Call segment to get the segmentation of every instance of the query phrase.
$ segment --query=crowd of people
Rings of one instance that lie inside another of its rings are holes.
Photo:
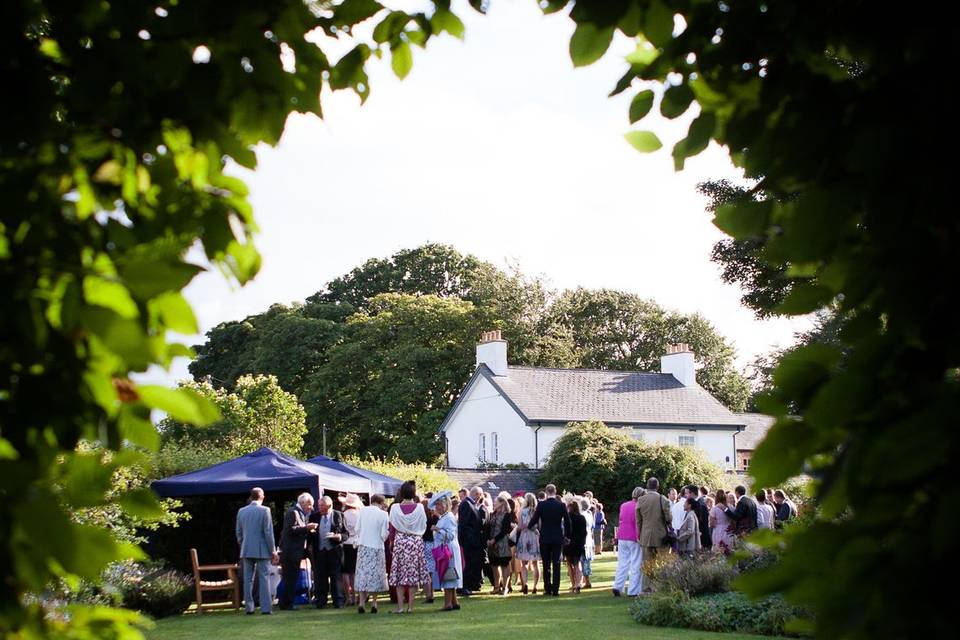
[[[617,534],[618,563],[613,586],[613,596],[629,595],[636,596],[644,592],[642,564],[662,553],[692,555],[705,550],[720,554],[730,554],[742,538],[759,528],[774,529],[798,515],[796,507],[783,490],[759,489],[754,496],[748,495],[746,487],[740,485],[731,492],[719,489],[712,495],[708,488],[691,485],[683,488],[682,495],[673,487],[662,496],[658,478],[650,478],[644,487],[635,487],[630,498],[620,506]]]
[[[319,608],[355,606],[359,614],[378,613],[378,597],[390,591],[394,614],[413,613],[415,596],[422,591],[424,604],[432,604],[442,592],[441,612],[461,609],[461,599],[482,591],[485,577],[493,594],[503,596],[511,593],[559,596],[562,567],[566,568],[571,593],[591,588],[592,560],[601,553],[607,521],[602,504],[587,490],[583,495],[559,494],[551,483],[538,494],[491,494],[479,486],[419,495],[414,481],[406,481],[389,507],[385,496],[373,494],[366,506],[356,494],[338,496],[339,510],[330,496],[321,496],[314,509],[314,497],[305,492],[285,514],[278,552],[274,544],[272,520],[261,489],[252,489],[249,504],[238,512],[236,530],[243,567],[244,599],[248,615],[255,612],[254,582],[259,590],[261,614],[272,613],[272,600],[266,574],[270,565],[280,565],[279,608],[293,610],[299,602],[311,602]],[[650,478],[644,487],[635,487],[630,500],[621,504],[616,539],[618,561],[612,594],[640,595],[643,591],[641,563],[662,553],[693,554],[705,549],[729,554],[739,538],[757,528],[772,528],[796,516],[796,508],[782,491],[759,490],[752,498],[741,485],[734,492],[716,491],[712,496],[706,487],[686,486],[680,496],[674,488],[662,496],[657,478]],[[305,576],[304,565],[308,565],[313,576]]]
[[[247,613],[255,613],[254,584],[259,591],[260,613],[272,613],[267,571],[270,565],[279,565],[281,578],[276,597],[280,609],[296,610],[298,600],[321,608],[355,606],[358,613],[378,613],[378,597],[389,591],[395,604],[390,613],[413,613],[415,595],[422,590],[424,603],[431,605],[442,591],[442,611],[460,610],[460,599],[481,591],[486,577],[492,594],[505,595],[509,593],[559,595],[561,564],[565,564],[572,592],[591,587],[591,559],[602,551],[603,532],[607,524],[603,507],[591,494],[558,496],[556,487],[548,484],[540,494],[491,494],[479,487],[419,495],[414,481],[404,482],[390,507],[383,495],[371,495],[367,506],[353,493],[337,497],[341,508],[335,509],[332,497],[322,496],[315,506],[313,496],[305,492],[285,514],[277,552],[269,509],[263,505],[264,492],[253,488],[248,505],[238,512],[236,533],[243,565],[244,599]],[[304,565],[310,566],[311,575],[305,576]]]

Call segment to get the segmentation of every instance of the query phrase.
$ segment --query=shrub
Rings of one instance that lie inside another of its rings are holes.
[[[459,489],[458,483],[454,480],[441,468],[425,463],[404,463],[398,458],[387,460],[372,458],[347,457],[340,460],[347,464],[379,473],[402,480],[415,480],[419,493],[436,492],[447,489],[453,491]]]
[[[192,577],[172,569],[145,569],[141,568],[123,573],[123,607],[140,611],[157,618],[181,614],[189,607],[194,598],[193,582]]]
[[[707,553],[692,558],[661,554],[665,560],[656,559],[645,567],[645,575],[655,590],[679,592],[692,597],[708,594],[722,593],[730,590],[730,585],[736,573],[734,566],[724,558]]]
[[[758,601],[752,601],[739,592],[729,592],[691,598],[679,591],[664,591],[639,599],[631,605],[631,614],[638,623],[647,625],[697,629],[706,631],[752,633],[764,635],[797,635],[792,629],[791,620],[808,621],[812,618],[807,610],[786,603],[780,596],[770,596]]]

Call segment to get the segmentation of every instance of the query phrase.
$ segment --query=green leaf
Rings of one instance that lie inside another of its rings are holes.
[[[653,47],[649,42],[641,39],[636,49],[625,57],[627,62],[634,66],[645,67],[652,63],[660,54],[659,50]]]
[[[79,322],[97,337],[105,348],[124,359],[131,369],[137,370],[144,367],[152,361],[154,354],[145,331],[138,322],[120,316],[112,310],[98,306],[86,306],[79,311]]]
[[[137,412],[145,412],[148,417],[149,413],[141,404],[139,408],[129,405],[125,405],[120,412],[118,420],[118,429],[121,437],[133,444],[155,452],[159,447],[160,441],[159,433],[151,421]]]
[[[772,206],[771,201],[745,201],[718,206],[713,222],[718,228],[736,239],[741,239],[762,236],[766,231]]]
[[[683,170],[685,159],[698,154],[706,148],[716,129],[716,116],[711,112],[703,112],[690,124],[687,137],[676,144],[673,150],[676,171]]]
[[[655,95],[653,91],[648,89],[640,92],[635,96],[631,102],[629,109],[629,120],[632,125],[647,115],[653,106]]]
[[[379,44],[390,42],[397,38],[411,20],[411,16],[405,12],[401,11],[393,11],[380,21],[374,29],[373,34],[373,40]]]
[[[438,7],[433,15],[429,20],[435,34],[445,31],[455,38],[462,39],[464,35],[465,29],[463,22],[452,12],[442,7]]]
[[[168,292],[157,297],[151,303],[157,311],[166,328],[184,334],[195,334],[199,330],[196,318],[188,302],[180,293]]]
[[[229,243],[227,251],[228,257],[228,262],[234,275],[241,284],[244,284],[255,276],[259,270],[261,265],[261,257],[255,246],[251,243],[242,244],[234,240]]]
[[[119,282],[97,276],[89,275],[83,279],[83,287],[84,297],[88,303],[112,309],[120,316],[126,318],[135,318],[139,316],[139,312],[137,306],[126,287]]]
[[[779,306],[777,307],[776,312],[783,315],[802,315],[810,313],[824,307],[835,297],[835,293],[829,288],[814,284],[801,284],[794,287]]]
[[[577,25],[569,43],[569,53],[575,67],[586,66],[598,60],[608,49],[614,33],[615,27],[609,27],[599,28],[591,23],[582,23]]]
[[[335,7],[334,12],[331,22],[338,26],[352,26],[374,15],[384,7],[375,0],[343,0],[340,4]]]
[[[145,256],[121,262],[117,266],[120,275],[132,293],[141,300],[148,300],[166,291],[181,291],[192,279],[197,274],[205,270],[201,267],[172,259],[165,259],[149,258]]]
[[[0,437],[0,460],[15,460],[19,458],[19,453],[7,439]]]
[[[686,83],[668,87],[664,94],[660,107],[661,114],[665,117],[671,119],[675,118],[686,112],[694,98],[694,93]]]
[[[364,65],[370,54],[370,48],[361,42],[339,60],[330,71],[330,87],[335,90],[351,88],[361,97],[361,103],[365,101],[369,94],[369,78],[364,69]]]
[[[412,50],[407,42],[401,41],[392,47],[391,52],[392,54],[391,65],[394,72],[398,78],[403,79],[406,77],[412,68],[413,60]]]
[[[637,150],[644,153],[652,152],[661,148],[662,144],[658,137],[653,132],[647,131],[630,131],[624,135],[625,139]]]
[[[112,381],[113,377],[92,371],[87,371],[83,376],[84,383],[90,391],[98,405],[102,407],[109,415],[113,415],[117,411],[118,396]]]
[[[204,427],[221,419],[220,411],[214,403],[191,389],[172,389],[160,386],[141,386],[136,389],[144,403],[150,407],[164,411],[176,420]]]
[[[755,480],[756,486],[776,486],[785,480],[800,473],[804,459],[814,449],[815,439],[812,430],[800,423],[787,419],[780,419],[771,428],[758,446],[750,461],[750,474]]]
[[[140,488],[123,494],[117,500],[118,504],[129,514],[136,517],[147,519],[157,518],[162,516],[164,512],[155,494],[149,488]]]
[[[841,353],[837,348],[821,343],[812,343],[807,345],[788,351],[781,359],[773,373],[773,382],[779,395],[794,398],[804,395],[809,390],[820,384],[836,366],[840,359]]]
[[[665,4],[660,0],[652,0],[649,5],[646,12],[643,29],[644,34],[652,43],[658,47],[662,47],[669,43],[672,38],[672,34],[674,26],[674,12]]]

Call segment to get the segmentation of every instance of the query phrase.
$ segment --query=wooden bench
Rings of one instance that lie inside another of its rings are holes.
[[[197,612],[202,613],[205,607],[209,609],[223,604],[214,605],[210,604],[204,605],[203,600],[203,593],[209,591],[217,591],[230,592],[232,596],[232,607],[238,612],[241,604],[240,585],[238,577],[239,568],[238,564],[200,565],[196,548],[191,548],[190,553],[193,571],[196,594]],[[203,580],[201,577],[204,572],[226,572],[226,579],[218,580]]]

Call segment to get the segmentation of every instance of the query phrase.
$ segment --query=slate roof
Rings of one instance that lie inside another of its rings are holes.
[[[537,481],[539,470],[533,469],[497,469],[485,470],[457,468],[447,468],[445,472],[462,487],[469,488],[479,485],[494,495],[500,491],[506,491],[514,495],[521,492],[536,492],[538,488]]]
[[[692,425],[736,428],[745,424],[743,419],[730,411],[707,391],[697,386],[685,387],[670,374],[579,369],[559,369],[509,366],[507,376],[495,376],[484,364],[477,370],[500,390],[528,422],[565,422],[596,419],[612,425]]]
[[[774,422],[774,418],[763,414],[755,413],[736,413],[735,415],[746,424],[745,430],[737,435],[736,440],[736,450],[751,451],[755,449],[766,435],[767,432]]]

